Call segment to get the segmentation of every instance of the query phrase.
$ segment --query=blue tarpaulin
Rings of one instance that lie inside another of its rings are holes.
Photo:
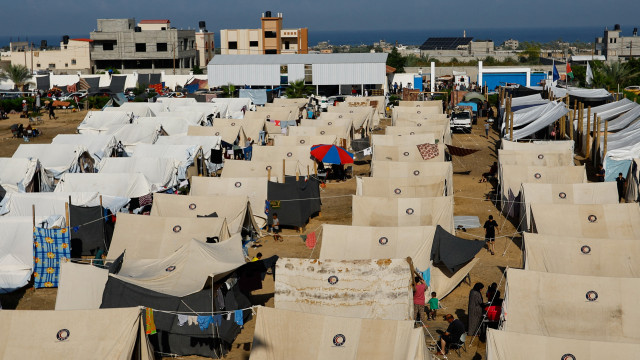
[[[472,102],[461,102],[456,105],[458,106],[468,106],[472,107],[473,112],[477,112],[478,108],[476,103]]]
[[[263,105],[267,103],[267,97],[265,89],[239,89],[239,98],[248,98],[252,100],[253,104],[258,105]]]

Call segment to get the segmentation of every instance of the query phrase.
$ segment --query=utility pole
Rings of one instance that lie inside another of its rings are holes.
[[[33,76],[33,50],[34,44],[32,43],[30,43],[31,62],[31,73]]]
[[[174,41],[173,48],[173,75],[175,75],[175,55],[176,45]]]

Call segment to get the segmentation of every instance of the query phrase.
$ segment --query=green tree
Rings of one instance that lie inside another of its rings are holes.
[[[229,97],[233,98],[236,89],[235,86],[230,83],[226,86],[222,86],[224,97]]]
[[[204,73],[202,69],[197,65],[194,65],[191,70],[192,71],[194,75],[200,75]]]
[[[305,85],[303,80],[298,80],[296,81],[289,82],[289,86],[285,89],[285,93],[288,98],[301,98],[306,97],[313,94],[314,90],[312,86]]]
[[[611,90],[617,90],[617,87],[623,88],[629,84],[632,79],[640,75],[640,71],[634,68],[627,63],[623,63],[619,61],[618,62],[604,63],[598,63],[594,62],[593,75],[594,73],[594,85],[597,87],[604,87]]]
[[[388,56],[387,60],[386,65],[390,66],[396,69],[396,73],[404,73],[404,68],[406,60],[406,58],[401,55],[398,51],[397,48],[394,47],[390,54]]]
[[[540,58],[541,50],[539,46],[529,46],[523,53],[527,58],[527,62],[530,64],[539,64],[540,60]]]
[[[23,65],[15,65],[7,64],[0,73],[0,79],[11,80],[20,91],[24,91],[24,87],[28,81],[33,77],[29,69]]]

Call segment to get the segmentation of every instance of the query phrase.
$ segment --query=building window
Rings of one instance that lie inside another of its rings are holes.
[[[48,66],[48,68],[54,69],[56,68],[55,63],[50,63]]]
[[[263,53],[268,54],[278,54],[278,53],[276,49],[268,49],[270,50],[265,50],[265,52]]]
[[[281,75],[280,78],[281,78],[280,83],[281,81],[281,85],[285,85],[288,84],[288,75]]]
[[[38,67],[36,68],[38,68],[42,67],[41,66],[40,62],[39,64],[38,62],[36,66]]]
[[[285,41],[284,48],[285,46],[285,50],[289,50],[290,48],[290,43],[289,41]]]
[[[312,65],[310,64],[305,64],[304,66],[305,80],[305,84],[312,84],[313,82],[312,69]]]
[[[65,63],[65,67],[68,68],[68,63]]]
[[[76,65],[77,64],[76,59],[72,59],[71,62],[72,65]]]
[[[233,50],[237,50],[237,41],[229,41],[228,44],[228,49]]]
[[[136,43],[135,46],[135,51],[138,52],[146,52],[146,44],[144,43]]]
[[[250,41],[250,47],[257,47],[259,46],[259,42],[257,41]]]
[[[191,49],[194,49],[195,47],[195,42],[193,39],[191,42]]]
[[[288,65],[281,65],[280,68],[280,74],[288,74]]]
[[[104,52],[105,51],[110,51],[114,50],[114,43],[112,42],[106,42],[102,44]]]
[[[168,49],[167,43],[158,43],[156,44],[157,48],[157,51],[160,52],[166,52]]]
[[[276,32],[272,31],[265,31],[264,33],[264,37],[267,38],[276,38],[277,36]]]

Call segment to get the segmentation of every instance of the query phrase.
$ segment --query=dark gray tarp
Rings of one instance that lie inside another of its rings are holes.
[[[150,80],[150,74],[138,74],[138,85],[141,85],[145,87],[148,87],[149,84],[151,84],[149,78]]]
[[[112,75],[110,84],[109,89],[112,93],[120,93],[124,92],[125,84],[125,83],[127,76],[125,75],[120,76],[116,75]]]
[[[184,356],[193,355],[215,358],[220,358],[229,351],[233,342],[240,331],[240,326],[236,325],[233,313],[228,317],[223,314],[221,325],[216,327],[211,325],[205,330],[200,330],[200,326],[184,324],[180,326],[176,312],[194,315],[210,315],[214,312],[223,311],[231,311],[250,307],[250,302],[240,291],[238,286],[233,286],[229,291],[223,291],[225,309],[216,308],[215,295],[217,291],[210,288],[184,297],[175,297],[148,290],[122,281],[113,277],[109,277],[104,290],[101,308],[118,308],[136,306],[143,306],[157,310],[169,311],[173,313],[154,311],[154,320],[157,330],[157,334],[148,336],[155,350],[159,352]],[[243,317],[244,323],[251,318],[251,310],[243,311]],[[223,283],[221,289],[227,289]]]
[[[85,81],[89,84],[91,92],[100,90],[99,89],[99,86],[100,78],[96,77],[91,77],[93,78],[84,78]]]
[[[44,76],[37,76],[36,79],[36,86],[38,90],[48,91],[51,87],[50,86],[50,78],[49,74]]]
[[[431,259],[436,266],[441,265],[453,273],[457,272],[461,268],[467,263],[474,258],[477,253],[484,247],[484,241],[474,240],[468,240],[456,237],[448,232],[438,225],[435,232],[431,252]]]
[[[149,74],[149,84],[153,85],[156,84],[160,84],[161,82],[161,74]]]
[[[106,252],[107,248],[105,237],[105,229],[104,210],[101,206],[85,207],[70,205],[69,207],[71,231],[70,237],[71,245],[71,258],[79,258],[80,256],[95,255],[99,247]]]
[[[277,212],[280,225],[287,226],[302,227],[308,222],[309,218],[320,211],[321,205],[319,186],[318,180],[310,177],[306,180],[302,175],[297,182],[294,177],[286,177],[285,183],[268,182],[268,200],[270,205],[269,214],[269,222],[271,222],[273,214]]]

